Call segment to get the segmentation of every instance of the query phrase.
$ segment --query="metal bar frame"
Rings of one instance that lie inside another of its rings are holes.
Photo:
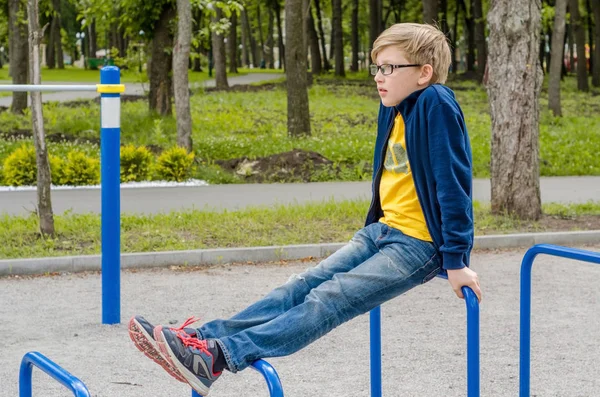
[[[465,300],[467,315],[467,397],[480,397],[480,334],[479,305],[476,294],[468,287],[461,287]],[[371,349],[370,353],[371,363],[371,397],[382,397],[381,332],[381,310],[378,306],[370,312],[370,343]]]
[[[538,254],[543,254],[592,263],[600,264],[600,253],[585,250],[569,248],[550,244],[539,244],[531,247],[524,256],[521,267],[520,298],[520,354],[519,397],[530,397],[530,379],[531,339],[531,297],[532,269],[533,263]]]
[[[32,397],[32,374],[33,366],[37,367],[67,388],[73,393],[75,397],[91,397],[90,393],[83,382],[49,359],[39,352],[27,352],[24,356],[21,362],[19,378],[19,397]]]

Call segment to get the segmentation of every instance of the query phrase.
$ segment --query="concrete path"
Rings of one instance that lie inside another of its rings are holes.
[[[334,182],[330,183],[284,184],[244,184],[189,187],[139,188],[121,188],[121,209],[123,213],[144,213],[148,214],[193,209],[239,209],[248,206],[300,203],[328,200],[370,199],[371,195],[370,182]],[[581,203],[600,200],[600,177],[554,177],[541,179],[542,202]],[[58,214],[68,210],[77,213],[100,212],[100,189],[74,189],[72,190],[57,190],[52,193],[53,211]],[[12,215],[23,215],[33,210],[37,201],[35,191],[9,191],[0,193],[0,212]],[[474,181],[474,200],[485,202],[490,200],[490,180],[479,179]]]
[[[314,262],[293,262],[265,265],[223,266],[193,271],[163,270],[124,271],[122,275],[122,325],[101,326],[101,280],[98,274],[75,274],[51,277],[0,278],[0,397],[16,397],[20,359],[26,352],[34,350],[43,353],[83,381],[94,397],[184,397],[190,395],[189,387],[172,379],[159,367],[135,349],[127,334],[126,323],[130,316],[140,313],[155,323],[179,324],[192,315],[201,316],[204,321],[231,316]],[[598,373],[600,326],[600,291],[594,280],[600,279],[600,267],[540,255],[535,264],[532,327],[532,396],[593,397],[600,395],[600,379]],[[462,397],[466,396],[465,305],[452,294],[446,280],[436,279],[382,306],[384,397]],[[471,265],[480,275],[484,295],[481,310],[481,397],[518,397],[519,345],[519,269],[524,250],[512,251],[474,252]],[[286,397],[369,397],[369,368],[368,315],[363,315],[339,327],[318,341],[292,356],[267,360],[279,371]],[[238,374],[225,374],[214,386],[211,397],[269,397],[266,385],[258,373],[246,369]],[[34,370],[34,396],[67,397],[69,393],[50,378]]]
[[[100,95],[94,92],[55,92],[53,93],[43,93],[42,98],[43,102],[58,101],[62,102],[80,99],[93,99]],[[276,79],[282,77],[282,74],[266,73],[253,73],[245,75],[228,77],[229,86],[247,84]],[[126,87],[125,95],[144,95],[149,89],[149,84],[125,83]],[[205,87],[214,87],[216,83],[213,78],[202,83],[190,84],[191,88],[201,85]],[[12,95],[5,97],[0,97],[0,106],[10,107],[12,100]],[[85,84],[97,84],[98,81],[86,83],[60,82],[43,82],[43,84],[64,84],[68,85]],[[11,82],[5,81],[1,84],[11,84]]]

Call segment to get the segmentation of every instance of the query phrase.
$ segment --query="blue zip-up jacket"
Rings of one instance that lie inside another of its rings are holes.
[[[442,255],[442,269],[459,269],[469,265],[469,258],[474,238],[472,198],[472,158],[471,149],[463,114],[452,91],[443,85],[435,84],[411,94],[398,105],[393,107],[386,107],[380,104],[377,135],[374,153],[373,169],[372,200],[367,216],[366,225],[378,222],[383,215],[380,198],[379,187],[382,174],[382,164],[396,116],[400,111],[405,124],[405,135],[406,149],[418,198],[434,245]]]

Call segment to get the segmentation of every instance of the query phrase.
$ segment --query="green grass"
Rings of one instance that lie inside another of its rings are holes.
[[[134,215],[122,215],[122,252],[149,252],[192,249],[261,246],[338,242],[346,241],[362,226],[369,203],[363,200],[353,201],[312,203],[301,205],[280,205],[272,207],[253,207],[237,211],[210,211],[194,210],[146,216]],[[91,254],[98,254],[100,250],[100,216],[91,214],[83,215],[67,213],[55,216],[57,236],[53,238],[41,238],[38,233],[38,223],[35,215],[20,217],[4,215],[0,217],[0,259]],[[496,217],[491,215],[487,206],[476,203],[475,208],[476,235],[516,232],[526,230],[546,231],[543,222],[531,224],[508,217]],[[600,216],[600,202],[577,205],[565,205],[553,204],[544,206],[544,210],[548,216],[567,218],[576,226],[580,216]]]
[[[194,176],[215,183],[244,182],[243,178],[225,174],[213,163],[217,160],[225,160],[243,157],[255,158],[288,151],[296,148],[318,152],[346,170],[340,173],[324,172],[314,176],[314,180],[364,180],[370,177],[364,166],[371,162],[376,129],[378,98],[371,79],[361,73],[350,75],[348,84],[330,75],[319,77],[317,81],[335,81],[335,84],[315,84],[309,89],[312,136],[300,138],[290,138],[287,134],[287,97],[284,88],[269,89],[252,92],[212,92],[193,95],[191,101],[194,145],[197,157],[201,163]],[[541,104],[540,147],[541,160],[540,166],[541,176],[578,175],[600,175],[600,162],[596,151],[600,144],[600,107],[596,93],[577,92],[575,78],[569,77],[563,82],[562,99],[564,118],[554,118],[547,109],[547,93],[542,91]],[[464,112],[472,144],[474,177],[489,177],[491,126],[486,92],[481,86],[473,82],[450,81],[449,86],[454,89]],[[138,145],[158,145],[164,148],[174,145],[176,138],[176,122],[174,117],[161,117],[151,114],[145,101],[123,103],[122,109],[122,142]],[[99,105],[91,104],[71,109],[57,104],[46,105],[44,111],[47,134],[62,133],[80,137],[99,137]],[[30,128],[29,116],[21,117],[4,112],[0,116],[0,133]],[[0,140],[0,164],[15,144]],[[257,70],[271,72],[282,72],[270,70]]]

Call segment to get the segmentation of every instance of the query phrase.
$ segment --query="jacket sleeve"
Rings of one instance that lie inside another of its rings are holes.
[[[461,112],[450,105],[442,103],[434,106],[427,114],[430,165],[433,173],[438,201],[441,214],[441,228],[443,240],[443,245],[439,248],[443,256],[443,269],[459,269],[466,266],[463,259],[473,244],[473,218],[471,193],[472,187],[472,160],[470,146],[465,124]]]

